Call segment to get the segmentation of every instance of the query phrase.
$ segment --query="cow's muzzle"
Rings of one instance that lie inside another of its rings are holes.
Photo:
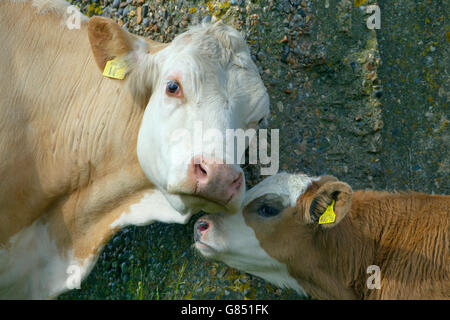
[[[189,176],[195,186],[194,194],[206,199],[225,206],[238,194],[242,191],[244,180],[243,173],[239,171],[232,165],[221,163],[215,159],[211,159],[199,156],[193,158],[189,169],[190,173]]]

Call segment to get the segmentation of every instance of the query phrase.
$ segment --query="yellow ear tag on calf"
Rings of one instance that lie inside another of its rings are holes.
[[[108,61],[105,66],[103,73],[103,76],[115,79],[123,80],[126,74],[127,70],[127,66],[125,62],[121,59],[117,57],[112,60]]]
[[[335,200],[332,201],[332,202],[327,208],[324,213],[320,216],[319,220],[319,224],[323,224],[334,223],[335,221],[336,216],[333,208],[334,206]]]

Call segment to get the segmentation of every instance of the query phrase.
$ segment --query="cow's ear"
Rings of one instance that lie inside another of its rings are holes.
[[[318,224],[325,228],[331,228],[337,225],[346,215],[350,210],[353,192],[351,187],[346,183],[339,181],[329,181],[320,186],[315,193],[310,204],[307,216],[309,223]]]
[[[132,34],[122,28],[112,20],[107,18],[95,16],[90,19],[88,25],[88,33],[92,51],[96,62],[101,72],[103,72],[108,61],[118,58],[122,59],[125,64],[124,73],[129,77],[128,86],[134,99],[141,104],[146,104],[150,98],[152,87],[158,72],[157,63],[154,58],[155,53],[165,48],[168,44],[145,39]]]
[[[137,59],[137,54],[145,54],[148,50],[148,45],[145,41],[121,28],[119,25],[112,20],[107,18],[95,16],[95,17],[90,18],[88,25],[88,34],[91,47],[96,62],[102,73],[107,62],[117,57],[124,57],[134,53]]]

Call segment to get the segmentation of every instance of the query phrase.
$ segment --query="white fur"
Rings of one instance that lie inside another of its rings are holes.
[[[265,194],[271,193],[279,195],[286,200],[285,205],[288,206],[296,206],[296,201],[301,194],[305,192],[307,188],[316,178],[301,174],[289,174],[283,172],[269,177],[265,179],[256,186],[248,191],[245,197],[244,205],[246,205],[255,199]]]
[[[146,193],[140,201],[130,206],[129,211],[125,212],[116,220],[111,224],[111,228],[122,228],[130,225],[143,226],[158,221],[168,223],[179,223],[184,224],[189,220],[190,216],[189,214],[182,215],[174,209],[163,194],[160,191],[156,190],[155,191]]]
[[[13,236],[6,247],[0,249],[0,299],[46,299],[68,290],[67,285],[67,281],[71,275],[67,271],[69,266],[74,266],[78,268],[81,279],[85,277],[93,266],[94,262],[92,258],[81,261],[73,259],[71,250],[61,255],[54,240],[51,239],[46,225],[37,219],[32,225]]]

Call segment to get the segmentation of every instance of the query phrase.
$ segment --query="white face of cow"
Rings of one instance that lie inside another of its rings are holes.
[[[226,211],[235,212],[240,207],[245,189],[243,170],[237,164],[225,164],[225,155],[226,129],[244,129],[257,126],[258,122],[269,114],[269,99],[257,69],[251,59],[247,46],[238,32],[230,27],[220,24],[198,26],[179,36],[164,49],[143,59],[145,63],[151,64],[153,73],[151,89],[152,93],[144,114],[139,133],[137,151],[140,164],[146,175],[164,194],[174,208],[181,213],[194,213],[200,210],[209,212]],[[214,132],[225,139],[207,139],[210,132]]]
[[[123,59],[127,66],[127,81],[131,94],[139,104],[146,105],[138,136],[137,154],[140,165],[148,179],[161,191],[174,209],[181,213],[189,214],[202,210],[209,212],[225,211],[236,212],[241,204],[245,187],[244,174],[237,164],[242,158],[242,154],[234,154],[235,146],[228,149],[227,134],[229,130],[255,128],[260,120],[269,115],[269,99],[257,69],[251,59],[247,45],[236,30],[221,23],[200,25],[179,36],[171,43],[166,45],[144,40],[125,31],[110,19],[94,17],[89,20],[88,31],[93,53],[99,68],[103,70],[109,58],[116,57]]]
[[[319,215],[315,213],[322,213],[335,197],[336,222],[329,225],[321,225],[327,228],[332,227],[340,222],[348,210],[351,203],[348,199],[349,194],[351,198],[351,188],[346,184],[338,182],[336,178],[327,176],[315,178],[300,174],[294,175],[282,173],[266,179],[247,192],[244,202],[244,207],[236,215],[218,214],[200,218],[196,223],[194,229],[195,246],[201,254],[208,258],[221,261],[233,267],[261,277],[281,287],[289,287],[301,292],[303,291],[288,271],[303,269],[301,262],[304,256],[310,254],[312,249],[302,248],[308,246],[308,238],[315,230],[309,226],[318,222]]]

